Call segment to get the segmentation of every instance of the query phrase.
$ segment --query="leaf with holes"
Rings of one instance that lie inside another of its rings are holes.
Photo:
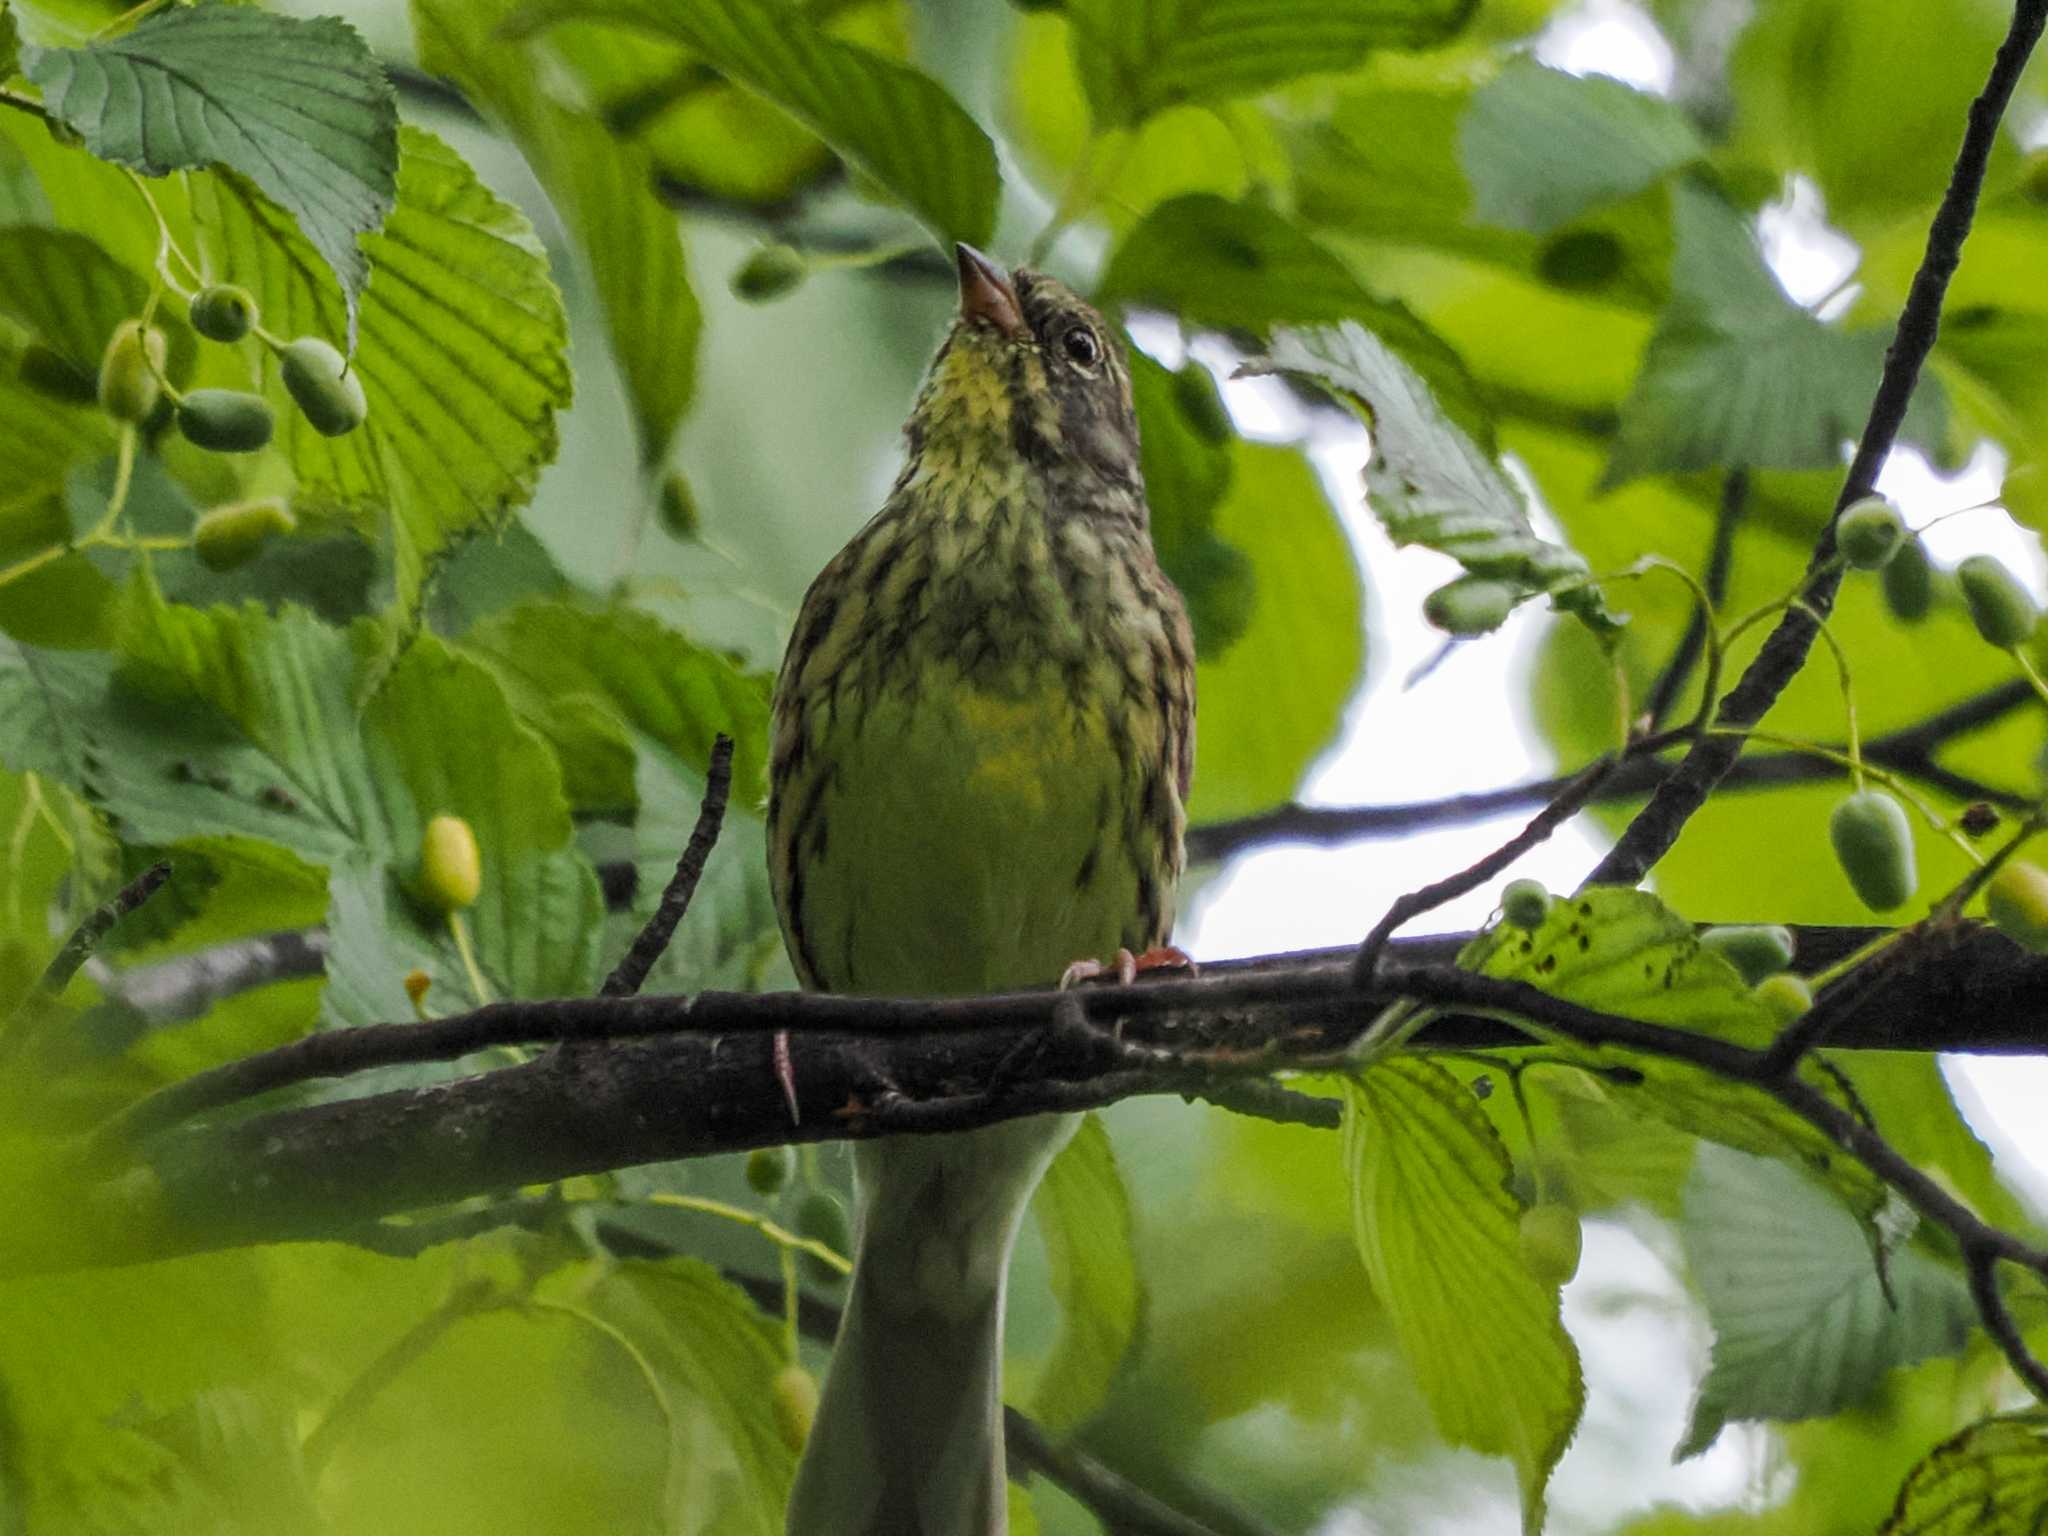
[[[524,216],[489,192],[456,154],[433,135],[409,127],[402,132],[398,204],[383,229],[364,243],[373,271],[362,302],[359,346],[351,367],[359,374],[370,411],[363,427],[340,437],[323,437],[296,410],[271,367],[264,376],[298,482],[295,499],[301,507],[350,513],[389,533],[401,604],[416,606],[431,567],[470,534],[497,528],[531,496],[540,468],[555,457],[558,414],[572,392],[563,306],[539,244]],[[195,219],[217,276],[254,292],[269,330],[281,336],[339,334],[340,298],[303,239],[278,212],[235,177],[194,188]]]
[[[548,0],[526,13],[521,29],[529,32],[566,20],[589,20],[637,28],[685,46],[718,74],[772,101],[946,239],[985,243],[994,227],[1000,180],[993,144],[988,136],[942,86],[921,72],[828,34],[796,7],[760,0]]]
[[[74,49],[29,49],[25,64],[52,115],[80,133],[93,154],[154,176],[219,164],[240,173],[290,216],[338,279],[352,319],[369,271],[357,240],[380,226],[393,207],[399,155],[395,98],[381,67],[352,28],[338,19],[299,20],[241,6],[209,4],[160,10],[127,32]]]

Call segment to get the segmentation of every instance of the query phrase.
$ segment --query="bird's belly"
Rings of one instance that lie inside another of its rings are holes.
[[[820,805],[825,846],[807,862],[801,920],[818,981],[833,990],[883,994],[954,994],[1050,983],[1076,958],[1110,956],[1136,920],[1138,875],[1118,836],[1133,771],[1111,737],[1108,710],[1077,702],[1054,676],[1014,695],[977,689],[955,678],[914,691],[888,689],[865,710],[843,712],[822,756],[836,765]]]

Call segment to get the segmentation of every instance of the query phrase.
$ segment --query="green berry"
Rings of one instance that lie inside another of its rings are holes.
[[[747,1156],[745,1174],[748,1184],[758,1195],[771,1196],[778,1194],[787,1184],[795,1171],[796,1155],[793,1148],[786,1145],[756,1148]]]
[[[819,1388],[811,1374],[799,1364],[792,1362],[779,1370],[771,1385],[771,1404],[778,1432],[787,1448],[793,1453],[802,1453],[819,1406]]]
[[[1578,1214],[1570,1206],[1553,1201],[1536,1204],[1523,1211],[1519,1220],[1518,1243],[1523,1263],[1537,1279],[1548,1286],[1561,1286],[1570,1281],[1578,1270],[1582,1251],[1582,1226]]]
[[[1198,437],[1212,444],[1226,444],[1234,435],[1234,424],[1224,404],[1213,374],[1200,363],[1190,360],[1171,376],[1173,394],[1181,414]]]
[[[275,419],[270,406],[259,396],[226,389],[208,388],[190,391],[178,402],[176,419],[181,434],[197,446],[217,452],[238,453],[258,451],[272,440]]]
[[[1883,497],[1872,495],[1858,500],[1842,512],[1835,528],[1838,547],[1850,566],[1865,571],[1881,569],[1888,564],[1905,540],[1906,533],[1903,521],[1896,507]]]
[[[665,477],[659,489],[658,514],[664,530],[679,541],[690,542],[698,540],[701,534],[701,520],[692,489],[686,477],[679,471],[673,471]]]
[[[280,371],[287,390],[314,429],[328,437],[344,435],[362,424],[367,414],[367,403],[360,377],[339,351],[322,338],[302,335],[279,350]]]
[[[1793,958],[1794,942],[1789,930],[1778,924],[1711,927],[1700,935],[1701,946],[1723,957],[1739,974],[1746,984],[1754,985],[1773,974],[1785,970]]]
[[[766,303],[799,286],[808,275],[809,266],[802,254],[787,244],[763,245],[751,253],[731,277],[731,289],[739,298],[751,303]]]
[[[1993,924],[2008,937],[2033,953],[2048,954],[2048,872],[2029,862],[2014,859],[2001,867],[1988,883],[1985,893],[1987,910]]]
[[[851,1227],[844,1207],[834,1195],[824,1191],[814,1191],[804,1197],[797,1210],[794,1220],[794,1229],[798,1235],[820,1243],[834,1252],[847,1257],[851,1255]],[[846,1278],[839,1270],[813,1255],[807,1253],[802,1256],[802,1263],[813,1280],[821,1284],[836,1284]]]
[[[1847,795],[1832,811],[1828,830],[1837,859],[1859,899],[1872,910],[1881,913],[1896,909],[1910,899],[1917,885],[1912,832],[1905,812],[1896,799],[1881,790],[1864,790]]]
[[[40,342],[30,342],[23,350],[17,362],[18,376],[24,384],[48,397],[73,404],[89,404],[96,400],[96,382],[93,376],[54,349]]]
[[[443,814],[430,819],[422,835],[418,888],[423,899],[435,909],[447,913],[466,908],[475,902],[481,890],[481,854],[474,831],[464,818]]]
[[[166,357],[165,341],[162,332],[152,327],[145,336],[138,320],[129,319],[117,326],[104,351],[95,391],[101,408],[117,420],[133,423],[145,422],[155,409],[161,394],[160,378]]]
[[[1995,557],[1979,554],[1963,560],[1956,572],[1972,622],[1987,643],[2002,648],[2012,648],[2032,638],[2040,613],[2031,594]]]
[[[1503,890],[1501,908],[1504,921],[1517,928],[1533,931],[1542,924],[1551,906],[1551,894],[1541,882],[1524,878],[1510,882]]]
[[[195,554],[208,568],[221,571],[238,567],[253,558],[272,537],[290,532],[297,525],[281,497],[267,497],[213,507],[198,520],[194,530]]]
[[[1906,623],[1918,622],[1931,610],[1933,595],[1933,577],[1932,566],[1924,544],[1916,534],[1903,539],[1889,561],[1884,565],[1881,578],[1886,603],[1894,617]]]
[[[193,296],[189,308],[189,318],[194,330],[208,339],[223,343],[238,342],[250,333],[256,321],[258,311],[254,296],[245,288],[231,284],[214,284],[203,288]]]
[[[1810,986],[1805,979],[1790,972],[1782,972],[1766,978],[1753,988],[1753,995],[1780,1024],[1789,1024],[1809,1011],[1814,1003]]]
[[[1424,617],[1439,630],[1456,637],[1475,637],[1500,628],[1521,595],[1513,585],[1490,578],[1468,575],[1457,579],[1431,592],[1423,602]]]

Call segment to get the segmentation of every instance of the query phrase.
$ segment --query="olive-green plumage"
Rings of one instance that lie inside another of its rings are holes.
[[[956,994],[1053,982],[1071,961],[1161,945],[1171,925],[1193,751],[1193,655],[1184,608],[1152,554],[1128,377],[1118,343],[1091,309],[1058,282],[1021,269],[1010,279],[962,248],[962,315],[934,361],[907,428],[909,460],[882,509],[826,567],[805,598],[775,692],[768,829],[771,875],[790,955],[807,987],[874,994]],[[790,1536],[989,1536],[1005,1529],[999,1390],[1003,1275],[1027,1198],[1072,1126],[1047,1117],[956,1136],[893,1139],[857,1147],[861,1216],[856,1270],[843,1327],[791,1503]]]

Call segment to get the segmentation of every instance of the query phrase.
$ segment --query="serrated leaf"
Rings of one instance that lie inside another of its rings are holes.
[[[1369,294],[1339,257],[1285,217],[1262,204],[1197,192],[1159,204],[1125,236],[1112,254],[1096,295],[1100,303],[1154,303],[1193,325],[1263,334],[1280,325],[1310,326],[1358,321],[1421,374],[1452,418],[1482,443],[1492,444],[1492,427],[1474,382],[1457,352],[1402,304]]]
[[[1547,1480],[1578,1426],[1585,1395],[1578,1354],[1562,1323],[1558,1289],[1537,1279],[1520,1255],[1520,1205],[1507,1188],[1512,1166],[1505,1147],[1469,1089],[1442,1067],[1414,1057],[1395,1056],[1374,1065],[1346,1085],[1345,1158],[1351,1174],[1354,1229],[1372,1284],[1446,1442],[1513,1460],[1521,1487],[1523,1530],[1533,1534],[1542,1528]]]
[[[1881,327],[1849,332],[1823,323],[1786,296],[1766,267],[1744,220],[1713,192],[1681,182],[1671,189],[1675,239],[1671,298],[1645,351],[1634,386],[1621,408],[1614,450],[1601,484],[1610,488],[1642,474],[1724,467],[1795,469],[1836,467],[1862,430],[1881,374],[1891,332]],[[1943,441],[1945,407],[1938,382],[1923,373],[1904,431],[1913,442],[1932,448]]]
[[[396,100],[379,64],[351,27],[338,19],[297,20],[242,6],[204,4],[160,10],[125,33],[72,49],[30,50],[26,67],[52,115],[80,133],[93,154],[154,176],[220,164],[246,176],[295,222],[339,281],[352,320],[369,271],[357,239],[378,228],[394,205],[398,153]]]
[[[1694,927],[1648,892],[1621,887],[1592,887],[1553,904],[1543,923],[1532,932],[1501,922],[1468,944],[1458,963],[1484,974],[1523,982],[1592,1008],[1754,1047],[1771,1040],[1777,1023],[1725,959],[1700,945]],[[1560,1043],[1562,1051],[1600,1068],[1626,1063],[1636,1081],[1606,1089],[1613,1103],[1729,1147],[1797,1163],[1836,1192],[1848,1212],[1870,1224],[1887,1200],[1884,1184],[1819,1130],[1760,1089],[1681,1060]],[[1856,1108],[1837,1076],[1811,1057],[1801,1067],[1805,1082],[1853,1113]]]
[[[363,242],[373,270],[361,305],[359,346],[351,365],[362,380],[370,411],[362,428],[336,439],[317,434],[292,404],[270,362],[263,375],[298,482],[295,500],[307,507],[348,513],[389,531],[402,606],[416,605],[432,565],[465,537],[498,526],[531,497],[539,471],[557,452],[557,416],[572,396],[565,316],[543,252],[524,216],[488,191],[456,153],[429,133],[407,126],[401,133],[397,204],[382,230]],[[194,216],[217,275],[251,288],[274,335],[339,335],[341,300],[307,244],[276,211],[235,178],[217,177],[194,189]]]
[[[78,233],[42,227],[0,227],[0,314],[17,322],[91,379],[96,378],[106,344],[120,322],[140,314],[149,295],[149,283],[139,274],[114,259],[96,242]],[[168,333],[184,329],[167,315],[159,315],[154,322]]]
[[[661,462],[693,393],[701,311],[689,281],[677,215],[654,194],[654,167],[646,149],[612,135],[586,111],[569,109],[541,88],[538,66],[547,62],[506,43],[498,32],[516,8],[516,0],[414,0],[412,11],[424,68],[452,79],[473,103],[507,128],[579,245],[605,317],[612,354],[627,388],[644,465]]]
[[[832,36],[795,8],[763,0],[548,0],[526,13],[526,32],[571,18],[638,27],[686,47],[716,72],[777,104],[944,239],[983,243],[993,231],[1000,180],[992,141],[941,85],[919,71]]]
[[[1347,70],[1375,48],[1423,48],[1443,42],[1462,28],[1476,8],[1476,0],[1068,0],[1075,60],[1094,118],[1103,128],[1134,125],[1162,109],[1183,102],[1218,101],[1259,91],[1303,75]]]
[[[1180,591],[1187,606],[1199,658],[1214,661],[1241,636],[1256,612],[1256,570],[1244,551],[1216,536],[1215,513],[1231,483],[1234,460],[1227,426],[1220,440],[1192,421],[1181,400],[1175,376],[1140,349],[1129,351],[1133,402],[1140,428],[1140,451],[1154,548],[1162,568]],[[1190,361],[1185,367],[1201,371],[1201,364]],[[1214,392],[1205,375],[1200,386]]]
[[[1100,1117],[1090,1113],[1050,1166],[1030,1207],[1046,1243],[1053,1293],[1061,1309],[1061,1327],[1050,1359],[1031,1398],[1033,1414],[1057,1436],[1078,1428],[1102,1406],[1135,1338],[1142,1299],[1134,1249],[1131,1200]]]
[[[1472,96],[1458,127],[1458,156],[1473,193],[1473,215],[1482,222],[1540,233],[1548,233],[1591,208],[1625,199],[1705,152],[1690,121],[1676,104],[1602,75],[1573,75],[1525,57],[1513,60]]]
[[[2048,1416],[2037,1410],[1985,1418],[1937,1446],[1908,1474],[1894,1509],[1878,1536],[2036,1536],[2048,1507]]]
[[[643,611],[566,600],[534,600],[483,620],[461,642],[500,677],[524,720],[559,743],[575,740],[577,721],[572,718],[559,730],[552,720],[563,709],[590,711],[619,730],[639,733],[697,771],[707,763],[715,736],[722,731],[735,739],[733,804],[751,808],[765,792],[768,677],[746,671],[727,656],[700,646]]]
[[[1676,1459],[1705,1451],[1726,1422],[1743,1419],[1794,1420],[1830,1415],[1865,1399],[1892,1368],[1963,1348],[1977,1314],[1962,1276],[1912,1245],[1894,1250],[1882,1275],[1864,1230],[1851,1214],[1792,1167],[1724,1148],[1702,1147],[1688,1179],[1679,1231],[1694,1285],[1716,1331],[1711,1360]]]
[[[1420,544],[1455,557],[1471,573],[1510,582],[1531,594],[1548,593],[1557,608],[1572,613],[1598,635],[1610,640],[1619,626],[1598,589],[1586,581],[1587,565],[1574,551],[1537,536],[1521,494],[1490,454],[1444,412],[1417,371],[1384,341],[1354,321],[1340,326],[1280,331],[1259,367],[1309,378],[1363,410],[1372,426],[1373,450],[1364,474],[1371,506],[1396,544]]]

